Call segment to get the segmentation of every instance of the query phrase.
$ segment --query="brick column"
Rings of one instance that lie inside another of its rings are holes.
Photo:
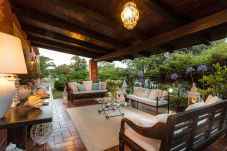
[[[89,61],[89,70],[90,80],[94,82],[98,82],[98,69],[97,62],[92,59],[90,60]]]
[[[7,143],[7,129],[3,129],[1,130],[0,131],[0,151],[4,151],[6,147]]]

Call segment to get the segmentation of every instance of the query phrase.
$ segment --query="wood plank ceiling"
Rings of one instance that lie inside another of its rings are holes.
[[[120,15],[122,9],[127,0],[97,0],[93,1],[89,0],[16,0],[10,0],[11,5],[21,24],[23,29],[27,34],[32,46],[45,48],[77,55],[93,58],[97,61],[107,60],[108,61],[129,58],[133,58],[141,56],[147,56],[158,53],[186,47],[201,43],[210,44],[210,41],[222,38],[227,37],[227,0],[133,0],[140,11],[140,18],[137,25],[134,29],[129,31],[122,26]]]

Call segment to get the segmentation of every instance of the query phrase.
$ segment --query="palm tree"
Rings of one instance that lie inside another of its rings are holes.
[[[47,58],[49,57],[41,56],[40,57],[40,74],[42,78],[45,77],[49,76],[48,75],[48,68],[57,66],[53,63],[53,59]]]

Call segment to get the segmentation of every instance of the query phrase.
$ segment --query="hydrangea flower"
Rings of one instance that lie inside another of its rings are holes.
[[[207,71],[208,69],[206,65],[199,65],[197,68],[198,71],[203,72]]]
[[[186,67],[186,73],[190,73],[195,71],[196,70],[192,67],[188,67],[187,69]]]
[[[176,80],[178,78],[178,74],[176,73],[172,74],[171,73],[171,78],[172,80]]]

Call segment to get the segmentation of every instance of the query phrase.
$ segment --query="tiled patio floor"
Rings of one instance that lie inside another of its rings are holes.
[[[66,111],[64,106],[62,100],[54,100],[53,103],[53,131],[47,143],[43,145],[34,145],[32,141],[29,138],[27,146],[28,150],[29,151],[86,151],[86,150],[83,143],[80,138],[79,135]]]
[[[65,108],[72,107],[76,107],[75,105],[69,104],[63,104],[62,100],[54,100],[53,103],[53,131],[51,136],[46,144],[42,145],[34,145],[32,141],[29,139],[27,146],[28,151],[86,151],[86,149],[84,146],[83,142],[82,142],[78,133],[66,111]],[[220,139],[215,143],[208,147],[205,151],[227,151],[227,137],[223,137]],[[118,146],[112,148],[107,150],[108,151],[118,151]],[[94,103],[89,102],[82,105],[87,105],[94,104]],[[126,146],[126,151],[130,151],[129,150]]]

